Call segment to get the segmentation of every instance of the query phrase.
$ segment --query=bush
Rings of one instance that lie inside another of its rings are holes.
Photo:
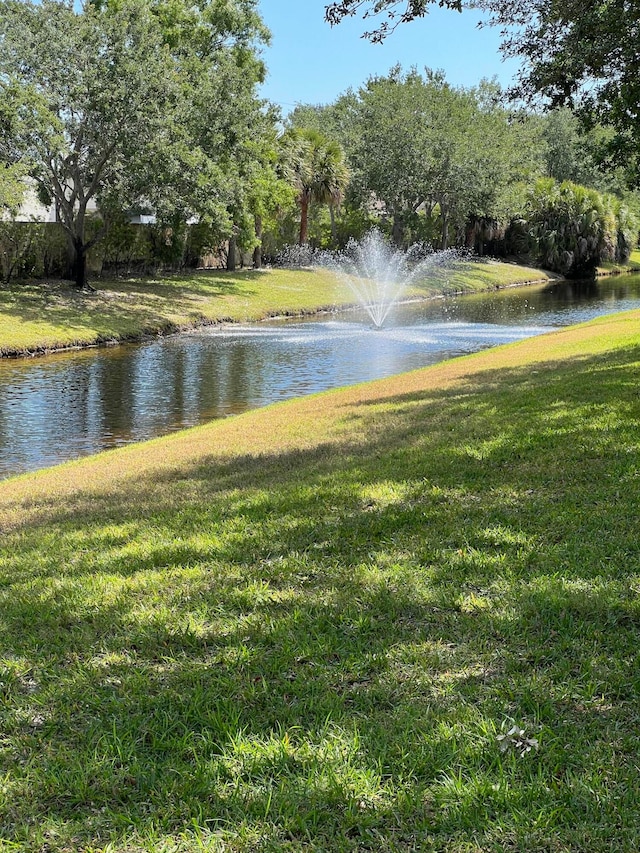
[[[606,261],[626,261],[637,239],[637,223],[629,210],[616,198],[570,182],[558,183],[549,177],[537,181],[528,194],[525,219],[531,251],[542,266],[566,275],[577,277],[592,274],[599,264]]]
[[[97,267],[101,272],[108,271],[117,274],[127,274],[133,272],[143,273],[152,270],[154,266],[150,239],[148,233],[148,226],[130,223],[127,217],[122,214],[109,219],[109,227],[105,235],[90,252],[90,262],[92,267]],[[100,223],[96,221],[94,227],[98,227]]]
[[[13,279],[36,278],[53,276],[58,277],[64,274],[67,264],[68,243],[64,232],[59,225],[52,223],[24,222],[16,222],[12,220],[0,220],[0,278],[5,284]]]

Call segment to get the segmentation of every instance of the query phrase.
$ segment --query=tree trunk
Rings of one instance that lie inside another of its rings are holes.
[[[309,200],[306,195],[302,195],[300,202],[301,216],[299,238],[299,245],[305,245],[308,241],[308,224]]]
[[[65,270],[63,276],[65,280],[75,281],[75,260],[76,254],[75,243],[72,237],[66,232],[67,242],[66,261]]]
[[[335,214],[335,209],[333,204],[330,204],[329,207],[330,220],[331,226],[332,244],[334,248],[337,246],[337,232]]]
[[[82,290],[87,288],[87,258],[86,249],[83,239],[77,238],[74,242],[75,255],[73,265],[73,280],[77,289]]]
[[[475,241],[478,225],[476,219],[471,217],[466,221],[465,240],[465,247],[472,251],[475,249]]]
[[[442,223],[441,236],[441,249],[445,251],[448,247],[449,233],[449,213],[446,207],[441,204],[440,206],[441,210]]]
[[[395,246],[401,249],[403,241],[403,226],[402,217],[398,214],[394,214],[392,229],[392,240]]]
[[[229,237],[228,252],[226,268],[228,271],[232,272],[236,270],[236,236]]]
[[[256,214],[255,219],[255,232],[258,243],[254,249],[253,254],[253,269],[259,269],[262,265],[262,232],[263,230],[262,217]]]

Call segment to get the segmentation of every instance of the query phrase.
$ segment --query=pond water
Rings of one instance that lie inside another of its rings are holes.
[[[397,306],[382,330],[372,329],[365,316],[353,311],[305,320],[274,321],[250,326],[210,327],[137,345],[69,352],[35,359],[0,360],[0,478],[44,467],[112,447],[149,438],[287,398],[399,373],[446,359],[548,331],[552,327],[580,322],[602,314],[640,307],[640,275],[627,275],[588,283],[563,282]]]

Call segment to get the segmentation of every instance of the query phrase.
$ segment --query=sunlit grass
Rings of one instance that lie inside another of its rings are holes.
[[[596,273],[607,275],[614,273],[635,272],[640,272],[640,249],[636,249],[631,254],[630,258],[626,263],[622,264],[615,262],[605,262],[599,265]]]
[[[167,332],[204,323],[231,321],[254,321],[278,314],[299,315],[324,309],[331,310],[356,301],[347,286],[326,270],[273,270],[231,272],[211,271],[144,280],[98,281],[96,293],[78,293],[65,283],[14,285],[0,289],[0,355],[25,353],[110,342]],[[407,295],[429,295],[444,292],[477,290],[548,277],[540,271],[508,264],[464,263],[462,268],[439,271],[430,282],[422,282]]]
[[[515,285],[552,280],[559,277],[556,274],[536,268],[498,261],[491,259],[482,259],[466,260],[462,259],[447,267],[433,269],[424,285],[434,293],[465,293],[478,292]],[[419,293],[419,286],[415,289]]]
[[[531,851],[632,851],[640,848],[637,813],[640,614],[640,547],[636,528],[640,489],[640,311],[608,318],[397,377],[272,406],[182,433],[0,483],[0,849],[55,853],[169,851]],[[503,752],[497,739],[515,724],[539,744],[521,757],[513,745]]]

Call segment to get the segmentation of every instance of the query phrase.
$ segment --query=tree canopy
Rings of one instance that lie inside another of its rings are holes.
[[[313,203],[329,205],[330,209],[340,202],[349,180],[349,173],[345,160],[344,153],[338,142],[313,128],[292,128],[283,139],[284,167],[291,184],[295,187],[300,214],[299,245],[307,244],[309,207]]]
[[[525,60],[512,94],[529,99],[542,98],[550,106],[566,105],[574,109],[588,127],[601,123],[615,130],[602,148],[605,164],[614,165],[633,159],[635,167],[630,180],[640,184],[640,76],[640,41],[638,34],[640,7],[638,0],[610,0],[600,3],[587,3],[571,0],[560,3],[541,0],[524,3],[519,0],[465,0],[462,4],[441,0],[438,5],[453,8],[473,8],[488,13],[490,24],[500,28],[503,37],[502,50],[505,55]],[[342,0],[326,5],[326,19],[334,25],[345,17],[357,14],[377,22],[376,27],[363,35],[380,42],[398,25],[426,15],[435,0]]]
[[[640,152],[640,41],[638,34],[640,3],[635,0],[608,0],[602,3],[587,3],[570,0],[560,3],[549,3],[545,0],[524,4],[514,0],[481,0],[481,5],[490,12],[492,24],[500,27],[505,36],[502,47],[504,55],[521,57],[526,60],[513,93],[530,99],[539,95],[553,107],[563,105],[570,106],[588,127],[600,124],[615,130],[603,146],[605,164],[614,165],[632,160],[636,163],[631,179],[636,185],[640,179],[637,163]]]
[[[475,89],[456,88],[448,84],[441,73],[427,70],[421,75],[415,69],[405,73],[397,66],[386,76],[373,77],[356,92],[349,92],[327,107],[298,107],[291,117],[294,126],[323,127],[341,142],[346,151],[352,176],[348,197],[350,204],[377,212],[389,221],[394,242],[398,245],[416,238],[414,228],[420,215],[439,221],[439,235],[433,235],[439,245],[446,247],[453,236],[463,232],[467,222],[487,218],[498,219],[508,215],[509,197],[514,185],[542,172],[543,143],[537,125],[524,116],[512,115],[501,106],[501,92],[495,84],[484,81]]]
[[[325,7],[325,13],[327,21],[332,24],[337,24],[346,17],[354,16],[359,14],[365,19],[371,19],[375,24],[375,28],[363,34],[374,42],[380,42],[401,23],[405,23],[428,14],[428,6],[435,5],[461,11],[463,4],[463,0],[336,0]]]
[[[253,89],[264,72],[252,46],[267,35],[255,12],[255,0],[202,0],[194,4],[176,0],[98,0],[79,10],[63,0],[1,0],[0,5],[0,100],[3,104],[0,128],[0,157],[5,164],[19,164],[30,173],[43,200],[54,204],[75,253],[75,280],[80,287],[86,283],[86,252],[99,235],[87,238],[87,219],[92,203],[99,211],[105,230],[111,209],[151,208],[158,217],[208,217],[231,229],[234,203],[242,184],[242,151],[254,131],[253,119],[261,110]]]

